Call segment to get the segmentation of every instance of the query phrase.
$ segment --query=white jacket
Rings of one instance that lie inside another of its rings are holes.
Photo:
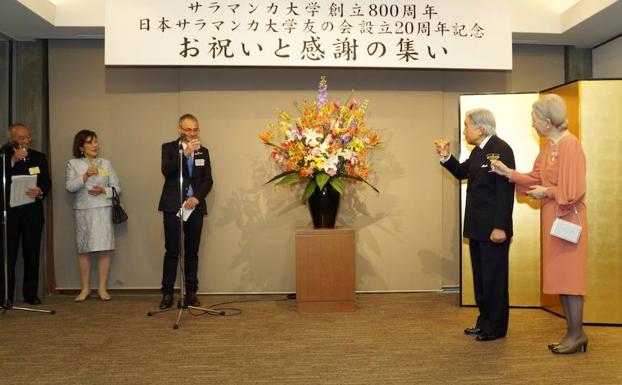
[[[85,209],[110,206],[112,205],[112,186],[116,189],[117,193],[121,193],[121,189],[117,175],[111,164],[108,160],[101,158],[95,158],[94,163],[98,165],[99,173],[90,177],[85,184],[83,180],[83,176],[89,168],[89,164],[85,157],[69,159],[66,169],[66,190],[74,194],[74,209]],[[105,190],[105,194],[101,194],[94,196],[88,193],[88,190],[95,186],[102,186]]]

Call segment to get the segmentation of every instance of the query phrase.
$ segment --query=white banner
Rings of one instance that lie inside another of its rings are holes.
[[[512,69],[511,20],[508,2],[493,0],[463,0],[321,1],[246,0],[242,1],[138,0],[106,0],[105,65],[260,66],[384,67],[411,68]]]

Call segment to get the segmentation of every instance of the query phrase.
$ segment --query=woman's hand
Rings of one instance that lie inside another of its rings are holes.
[[[100,194],[105,193],[105,189],[103,187],[99,186],[95,186],[89,190],[88,191],[89,194],[95,196],[99,195]]]
[[[86,172],[83,176],[83,181],[85,184],[87,180],[92,176],[98,174],[98,167],[95,165],[90,165]]]
[[[547,191],[548,193],[548,188],[545,187],[540,185],[532,185],[534,186],[530,186],[530,190],[526,192],[527,195],[535,199],[542,199],[548,196]]]
[[[501,161],[500,160],[496,160],[491,162],[491,171],[500,175],[510,178],[512,174],[513,170],[507,166]]]

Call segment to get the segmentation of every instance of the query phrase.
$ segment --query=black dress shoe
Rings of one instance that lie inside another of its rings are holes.
[[[7,303],[5,303],[3,298],[1,299],[0,300],[0,307],[4,308],[5,309],[9,309],[13,307],[13,300],[9,298]]]
[[[481,329],[477,328],[467,328],[464,330],[464,334],[469,335],[477,335],[481,333]]]
[[[163,310],[169,308],[173,305],[174,297],[173,299],[173,294],[165,294],[167,293],[163,294],[162,299],[159,305],[159,308]]]
[[[498,335],[493,333],[483,332],[479,334],[475,337],[476,342],[477,341],[490,341],[498,339],[504,337],[504,335]]]
[[[35,297],[29,298],[25,298],[25,302],[31,305],[38,305],[42,303],[40,299],[36,296]]]
[[[186,306],[192,306],[197,307],[201,306],[200,302],[195,292],[187,292],[186,295]]]

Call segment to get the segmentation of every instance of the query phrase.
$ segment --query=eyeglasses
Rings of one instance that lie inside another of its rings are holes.
[[[181,127],[181,130],[185,132],[193,133],[197,133],[201,130],[197,127],[198,128],[189,128]]]

